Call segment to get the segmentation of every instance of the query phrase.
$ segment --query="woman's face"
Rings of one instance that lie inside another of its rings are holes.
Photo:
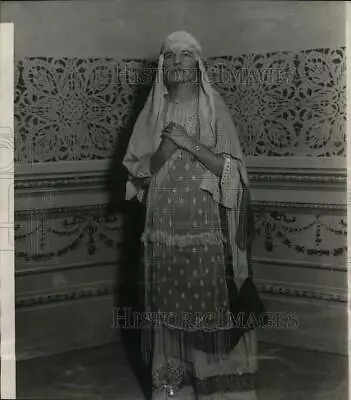
[[[169,84],[180,83],[197,83],[198,73],[199,72],[197,60],[195,58],[194,53],[189,50],[181,49],[173,49],[171,50],[166,50],[164,54],[164,58],[163,69],[164,74],[165,82]]]

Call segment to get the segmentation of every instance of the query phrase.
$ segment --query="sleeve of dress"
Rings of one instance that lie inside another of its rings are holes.
[[[208,170],[204,173],[200,188],[211,193],[213,200],[227,208],[232,209],[237,207],[240,201],[240,197],[243,187],[242,183],[247,186],[247,175],[246,168],[244,164],[244,158],[240,146],[239,137],[236,128],[226,107],[222,100],[216,104],[218,105],[216,111],[217,115],[216,126],[216,145],[213,150],[214,153],[223,155],[224,159],[224,166],[220,177]]]
[[[241,165],[240,161],[227,154],[223,154],[224,160],[224,165],[222,173],[220,177],[216,176],[215,174],[208,170],[204,173],[200,188],[211,193],[213,200],[227,208],[232,209],[236,207],[238,203],[240,193],[242,188]]]
[[[151,177],[150,166],[151,154],[147,154],[138,159],[133,160],[129,159],[124,161],[124,165],[127,166],[129,173],[129,178],[126,185],[126,192],[125,199],[129,200],[135,196],[136,196],[139,201],[143,200],[145,189],[140,186],[135,184],[134,178],[147,178]]]

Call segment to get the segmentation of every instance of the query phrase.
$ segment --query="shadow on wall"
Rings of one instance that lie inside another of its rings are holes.
[[[140,261],[142,257],[142,249],[140,238],[144,227],[145,207],[135,199],[125,201],[125,189],[128,172],[122,163],[129,141],[136,120],[144,105],[152,85],[145,85],[135,86],[134,102],[131,107],[130,118],[126,125],[119,131],[110,165],[106,175],[105,186],[109,196],[109,200],[106,209],[106,218],[116,213],[122,214],[123,222],[123,236],[116,268],[116,286],[114,304],[117,308],[140,312],[143,308],[142,303],[142,293],[143,269]],[[127,329],[122,330],[122,339],[126,348],[130,364],[144,391],[147,398],[151,395],[151,371],[143,365],[141,357],[141,331],[137,329]]]

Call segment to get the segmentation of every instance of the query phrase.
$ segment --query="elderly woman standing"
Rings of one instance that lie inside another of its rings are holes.
[[[248,179],[238,136],[226,107],[218,94],[210,84],[201,57],[201,46],[191,35],[185,32],[175,32],[167,37],[161,49],[157,72],[153,87],[134,128],[124,161],[130,175],[127,185],[127,199],[135,195],[146,204],[146,221],[143,235],[145,274],[145,310],[143,336],[143,351],[147,360],[152,359],[153,379],[153,399],[177,398],[182,399],[255,399],[254,381],[257,367],[255,335],[252,329],[238,336],[231,315],[238,292],[249,275],[246,251],[245,207]]]

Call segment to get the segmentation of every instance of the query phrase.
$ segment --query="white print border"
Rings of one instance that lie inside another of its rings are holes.
[[[15,343],[15,331],[14,270],[14,157],[14,39],[14,23],[0,23],[0,161],[0,191],[1,195],[0,208],[0,282],[1,286],[0,295],[1,354],[1,399],[16,399],[16,366]]]
[[[351,116],[351,106],[350,102],[351,96],[351,85],[350,81],[351,77],[351,66],[350,61],[346,63],[346,103],[347,111],[346,109],[347,116],[346,120],[347,146],[347,173],[348,177],[347,182],[347,226],[348,232],[347,237],[349,250],[351,247],[351,240],[350,236],[351,230],[351,212],[350,208],[351,190],[350,184],[351,168],[350,158],[351,150],[351,130],[350,126]],[[346,35],[346,59],[351,60],[351,2],[345,2],[346,22],[346,27],[345,31]],[[349,262],[348,263],[348,344],[349,342],[348,351],[349,372],[351,369],[350,344],[350,330],[351,324],[350,301],[350,282],[351,274]],[[348,398],[351,398],[351,386],[349,383],[349,394]]]

